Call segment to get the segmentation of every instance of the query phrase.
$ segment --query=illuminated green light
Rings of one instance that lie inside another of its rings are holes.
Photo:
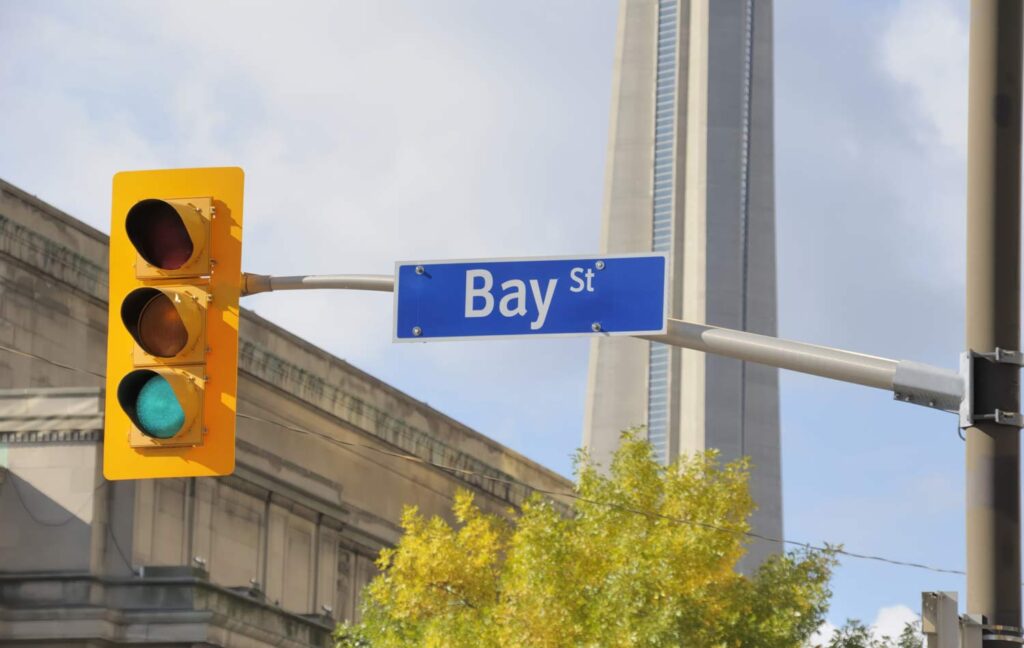
[[[175,436],[181,429],[185,421],[185,413],[168,381],[160,375],[155,374],[147,380],[138,393],[136,404],[136,416],[142,431],[147,434],[157,438],[166,439]]]

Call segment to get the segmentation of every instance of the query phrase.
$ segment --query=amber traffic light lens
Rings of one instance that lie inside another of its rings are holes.
[[[185,346],[188,340],[188,332],[170,299],[167,295],[160,293],[148,301],[139,315],[138,329],[140,344],[146,352],[159,357],[172,357],[178,354]]]
[[[129,210],[126,220],[126,229],[130,240],[140,255],[150,264],[165,270],[175,270],[182,267],[193,256],[194,244],[181,217],[173,206],[163,200],[147,199],[137,203]]]
[[[122,304],[122,320],[131,335],[145,352],[157,357],[172,358],[181,352],[187,346],[189,334],[180,314],[172,300],[180,298],[178,293],[168,293],[152,288],[142,288],[134,291],[127,296]]]

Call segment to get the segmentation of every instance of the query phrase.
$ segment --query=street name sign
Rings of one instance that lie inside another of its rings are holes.
[[[662,334],[666,329],[667,307],[667,254],[653,254],[576,257],[403,262],[396,263],[394,338],[395,342],[530,336]]]

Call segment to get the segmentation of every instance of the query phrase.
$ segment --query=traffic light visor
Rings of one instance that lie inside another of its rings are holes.
[[[172,358],[190,349],[198,338],[202,326],[200,309],[193,297],[181,290],[144,287],[133,290],[127,295],[121,305],[121,316],[123,324],[141,349],[150,355],[162,358]]]
[[[130,241],[144,260],[155,267],[165,270],[176,270],[186,265],[197,255],[196,241],[202,242],[201,225],[194,208],[186,204],[156,199],[145,199],[136,203],[127,213],[125,226]]]
[[[173,385],[172,381],[180,383],[178,377],[172,374],[166,376],[159,372],[151,370],[138,370],[130,373],[120,382],[117,395],[120,406],[139,430],[147,436],[159,439],[170,439],[189,427],[189,413],[194,414],[194,403],[187,402],[189,394],[182,384]]]

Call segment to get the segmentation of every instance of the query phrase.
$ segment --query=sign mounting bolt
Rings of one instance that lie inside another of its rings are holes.
[[[425,273],[425,269],[422,265],[418,265],[415,269],[415,273],[418,275],[422,275]]]
[[[599,260],[595,262],[595,268],[598,270],[603,270],[605,267],[605,263],[603,260]]]
[[[600,332],[602,331],[602,327],[600,323],[599,322],[595,322],[591,325],[592,331],[596,332]]]
[[[418,337],[422,335],[422,331],[421,327],[415,325],[412,329],[412,335]]]

